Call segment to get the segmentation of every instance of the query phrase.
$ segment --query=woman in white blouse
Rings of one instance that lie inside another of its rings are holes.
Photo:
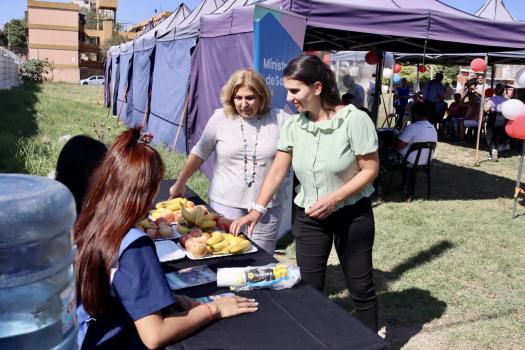
[[[253,231],[252,240],[269,253],[273,254],[281,218],[283,193],[279,190],[267,207],[254,208],[253,204],[262,184],[264,178],[271,165],[277,150],[280,130],[287,115],[282,109],[270,109],[270,93],[262,77],[252,69],[242,69],[233,73],[222,89],[221,94],[222,108],[215,111],[208,122],[199,141],[191,151],[182,169],[176,182],[170,189],[170,196],[182,196],[188,180],[201,165],[215,152],[212,177],[209,192],[210,206],[219,213],[230,219],[237,219],[247,214],[249,210],[255,209],[264,214]]]

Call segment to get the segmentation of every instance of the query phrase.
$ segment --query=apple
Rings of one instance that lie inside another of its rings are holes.
[[[148,234],[151,238],[155,239],[160,237],[160,233],[158,229],[156,228],[149,228],[151,229],[147,229],[146,234]]]
[[[203,232],[199,235],[201,236],[196,236],[195,238],[198,242],[205,243],[211,238],[211,236],[210,234],[206,232]]]
[[[221,229],[227,232],[230,232],[230,228],[232,223],[233,223],[233,220],[225,218],[226,217],[220,217],[218,221],[217,222],[217,226]]]
[[[191,238],[186,241],[186,249],[196,257],[198,258],[206,256],[208,252],[207,247],[205,243],[199,242],[194,238]]]
[[[158,230],[161,237],[166,238],[172,238],[173,236],[173,230],[170,224],[166,222],[161,222],[161,223]]]

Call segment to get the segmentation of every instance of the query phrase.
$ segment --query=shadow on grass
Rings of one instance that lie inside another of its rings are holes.
[[[374,269],[374,280],[378,298],[380,327],[386,326],[386,340],[390,341],[394,348],[400,348],[408,342],[412,337],[420,332],[424,324],[440,317],[446,309],[447,304],[431,295],[429,291],[417,288],[411,288],[400,291],[389,291],[389,285],[401,278],[404,273],[427,263],[441,256],[454,246],[450,241],[441,241],[422,251],[396,266],[389,272]],[[340,265],[328,265],[326,275],[330,277],[325,288],[325,293],[329,295],[336,295],[347,290],[342,270]],[[351,298],[347,297],[334,297],[334,301],[343,307],[349,310],[353,309]]]
[[[514,192],[515,182],[507,178],[487,173],[481,170],[453,165],[437,160],[433,160],[431,170],[431,193],[430,200],[474,200],[495,199],[507,196],[511,196]],[[384,202],[399,202],[406,201],[406,197],[400,188],[401,178],[399,170],[393,173],[393,181],[389,192],[388,189],[389,174],[383,178],[384,189],[381,200]],[[417,173],[416,184],[414,199],[427,198],[427,179],[425,173]]]
[[[38,84],[24,83],[23,85],[7,90],[0,90],[0,101],[2,101],[2,106],[0,109],[0,172],[9,173],[27,173],[25,161],[20,151],[20,142],[37,134],[38,133],[37,114],[35,109],[35,105],[38,101],[37,94],[42,89]]]

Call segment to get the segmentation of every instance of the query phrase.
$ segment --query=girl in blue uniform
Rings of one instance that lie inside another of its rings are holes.
[[[112,146],[101,164],[93,174],[83,208],[74,230],[78,253],[75,266],[77,281],[78,308],[77,313],[80,324],[78,343],[80,349],[151,349],[161,347],[187,336],[216,319],[257,311],[257,304],[254,300],[240,297],[224,297],[207,304],[200,304],[189,298],[172,294],[161,268],[152,239],[134,227],[135,223],[145,216],[158,192],[158,188],[164,174],[164,165],[158,152],[149,146],[150,135],[141,133],[140,129],[131,129],[121,134]]]

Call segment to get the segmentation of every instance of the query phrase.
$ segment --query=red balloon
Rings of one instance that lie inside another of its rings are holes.
[[[525,116],[522,116],[514,120],[509,120],[504,128],[509,137],[525,140]]]
[[[401,65],[396,63],[394,66],[393,71],[395,73],[399,73],[401,70]]]
[[[372,51],[370,51],[365,55],[365,59],[366,63],[372,65],[377,64],[378,60],[378,56],[376,52]]]
[[[470,65],[471,69],[475,72],[484,72],[487,66],[487,65],[484,59],[480,58],[475,58],[477,59],[472,60]]]
[[[427,69],[426,68],[424,65],[420,65],[418,69],[420,73],[425,73]]]
[[[326,55],[323,55],[322,59],[323,63],[327,64],[325,65],[330,65],[330,55],[328,54],[324,54]]]
[[[486,96],[484,97],[492,97],[494,94],[494,90],[491,88],[487,88],[485,91],[484,95]]]

